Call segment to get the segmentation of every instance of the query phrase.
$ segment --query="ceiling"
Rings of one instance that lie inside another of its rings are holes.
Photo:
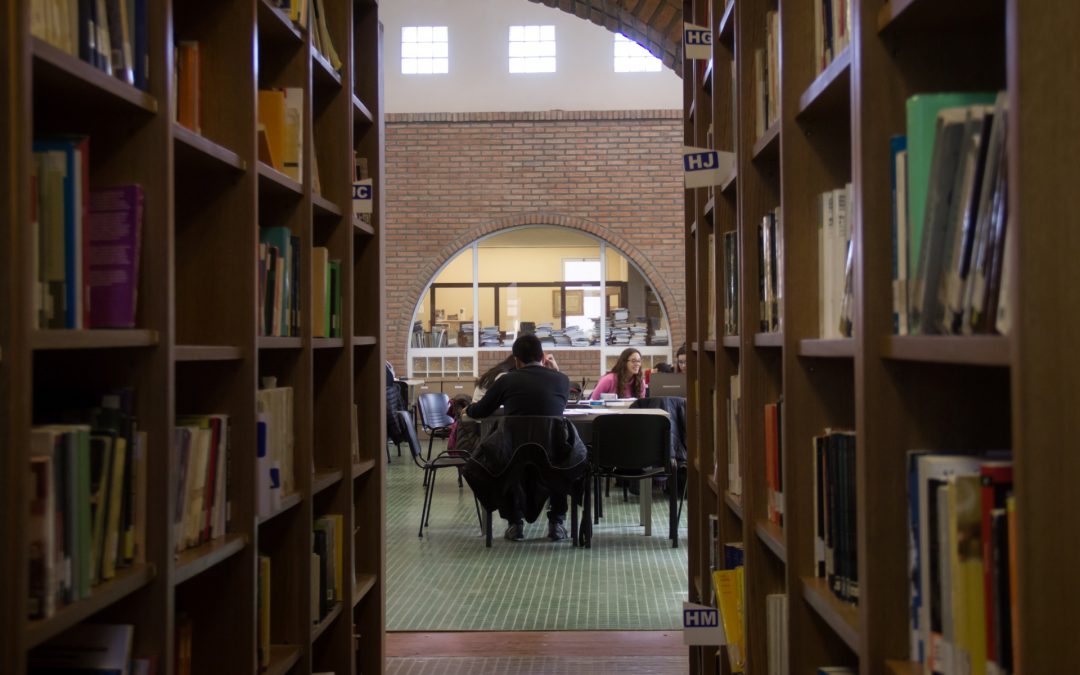
[[[682,75],[682,0],[529,0],[536,3],[559,9],[609,29],[613,32],[622,33],[645,47],[678,75]]]

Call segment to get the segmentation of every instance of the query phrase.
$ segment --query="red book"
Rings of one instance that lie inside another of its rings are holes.
[[[995,621],[993,596],[995,591],[993,571],[992,530],[993,526],[991,511],[995,509],[1005,509],[1007,496],[1012,491],[1013,477],[1012,461],[987,461],[981,464],[980,473],[981,497],[981,525],[986,635],[986,655],[988,661],[994,661],[998,656],[995,634]]]

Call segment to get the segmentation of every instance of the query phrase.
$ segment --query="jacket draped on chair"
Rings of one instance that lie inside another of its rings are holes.
[[[489,512],[497,509],[506,491],[516,483],[520,483],[526,496],[523,512],[527,522],[535,522],[542,512],[551,488],[573,495],[582,489],[581,480],[587,471],[587,450],[574,426],[564,418],[541,416],[506,416],[492,419],[491,429],[469,456],[462,473],[481,503]]]
[[[668,396],[660,396],[636,400],[631,404],[630,408],[663,409],[670,415],[671,421],[672,448],[676,459],[679,465],[685,465],[687,458],[686,427],[686,399],[682,397]]]

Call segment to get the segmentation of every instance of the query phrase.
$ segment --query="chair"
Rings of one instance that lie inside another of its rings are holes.
[[[422,394],[418,397],[418,406],[421,426],[429,435],[429,442],[427,454],[427,459],[431,460],[433,442],[435,438],[448,439],[454,420],[448,413],[449,405],[449,397],[446,393],[430,392]]]
[[[451,455],[446,452],[441,453],[432,460],[423,460],[421,448],[410,414],[406,411],[397,411],[396,414],[407,431],[408,442],[413,459],[417,466],[424,470],[424,499],[422,509],[420,526],[418,537],[423,537],[423,530],[429,523],[430,513],[436,474],[439,469],[453,467],[461,468],[465,465],[468,456],[461,454]],[[482,530],[484,523],[480,516],[479,504],[474,493],[474,499],[478,520]]]
[[[556,488],[570,496],[571,540],[578,545],[578,509],[585,491],[587,470],[587,451],[574,425],[560,416],[501,416],[491,418],[490,427],[474,453],[470,455],[462,472],[486,512],[483,525],[486,547],[492,547],[492,513],[498,509],[509,488],[520,485],[524,492],[523,514],[526,521],[534,522],[541,514],[550,494],[549,489]]]
[[[592,491],[585,494],[585,508],[584,523],[589,523],[593,498],[597,503],[597,515],[591,520],[594,524],[599,522],[599,507],[601,496],[600,479],[608,477],[637,480],[664,475],[672,486],[677,484],[678,466],[672,449],[671,420],[667,414],[641,412],[636,414],[626,413],[599,416],[593,423],[592,430],[593,439],[589,461],[589,475]],[[669,535],[673,548],[678,548],[678,524],[681,513],[681,495],[677,497],[676,490],[668,490],[669,502]],[[591,547],[592,526],[583,526],[580,534],[582,546]]]

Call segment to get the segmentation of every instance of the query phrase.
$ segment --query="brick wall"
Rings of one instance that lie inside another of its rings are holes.
[[[682,112],[662,111],[404,114],[387,116],[385,185],[386,279],[386,352],[398,373],[406,374],[405,349],[415,304],[439,268],[465,246],[484,235],[520,225],[558,225],[588,232],[616,247],[639,267],[660,297],[670,320],[674,346],[683,342],[685,333],[684,287],[683,194],[681,170]]]

